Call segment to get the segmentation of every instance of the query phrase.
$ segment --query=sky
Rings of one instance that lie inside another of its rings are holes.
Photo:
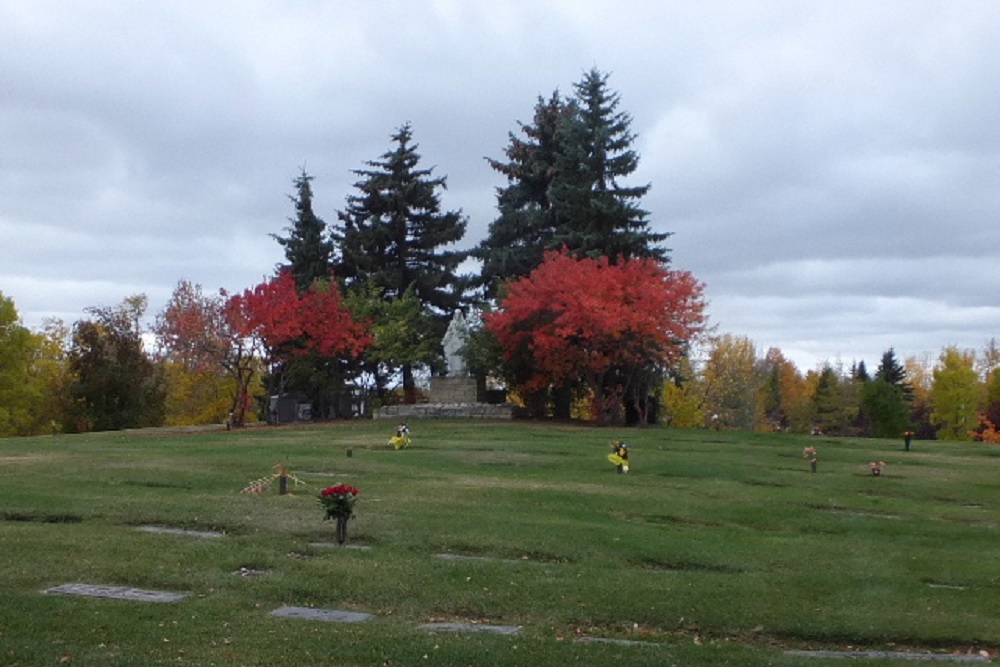
[[[423,166],[448,179],[441,206],[467,217],[466,249],[481,241],[496,213],[494,191],[505,183],[485,158],[499,158],[521,122],[530,122],[538,97],[567,93],[592,67],[604,72],[631,120],[640,164],[630,183],[652,185],[642,202],[654,230],[670,232],[671,268],[692,272],[705,286],[714,331],[748,337],[762,354],[776,346],[804,372],[828,363],[877,365],[884,350],[933,362],[946,346],[980,350],[1000,331],[1000,6],[995,0],[754,0],[736,1],[606,0],[0,0],[0,293],[13,300],[25,325],[37,330],[49,316],[75,323],[93,306],[113,306],[140,292],[149,298],[149,318],[162,310],[180,279],[215,290],[241,291],[269,277],[285,257],[271,234],[284,235],[293,214],[293,180],[304,168],[313,178],[315,212],[333,225],[365,164],[391,149],[391,134],[410,122]]]

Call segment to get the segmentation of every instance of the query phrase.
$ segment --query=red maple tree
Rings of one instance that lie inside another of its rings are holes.
[[[611,415],[635,387],[639,372],[651,366],[663,367],[679,359],[686,343],[701,331],[705,323],[703,285],[688,272],[670,270],[653,259],[630,259],[612,263],[606,258],[577,258],[564,251],[546,253],[544,262],[528,276],[509,285],[508,293],[496,311],[484,317],[487,328],[495,335],[504,351],[504,359],[530,370],[517,388],[526,394],[581,381],[590,389],[593,415],[602,423]]]
[[[344,304],[339,288],[333,281],[315,281],[304,294],[298,292],[294,278],[289,271],[282,271],[275,277],[232,297],[227,305],[227,317],[242,336],[260,341],[268,364],[276,364],[296,356],[314,352],[326,357],[359,355],[373,341],[365,324],[356,322]]]

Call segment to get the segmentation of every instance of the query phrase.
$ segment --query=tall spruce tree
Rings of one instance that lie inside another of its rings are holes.
[[[311,185],[313,178],[303,169],[300,175],[293,181],[296,187],[296,195],[288,197],[295,204],[296,216],[289,219],[291,226],[284,228],[288,235],[284,237],[272,234],[272,238],[285,248],[285,256],[299,292],[305,292],[315,280],[329,278],[333,253],[333,245],[327,237],[327,224],[314,213],[312,204],[313,196]]]
[[[505,150],[508,162],[488,158],[492,168],[507,178],[507,186],[497,190],[497,207],[499,215],[490,225],[487,238],[471,253],[483,263],[480,275],[487,296],[494,297],[503,281],[527,276],[536,267],[542,263],[544,251],[555,248],[554,239],[558,229],[558,218],[549,198],[549,192],[556,175],[556,166],[561,149],[562,135],[576,107],[563,99],[557,91],[547,100],[539,96],[534,112],[533,124],[521,124],[522,138],[510,132],[508,146]]]
[[[341,257],[335,271],[350,292],[371,294],[374,289],[386,300],[400,300],[411,294],[434,316],[435,327],[421,332],[423,336],[440,340],[454,309],[463,305],[462,291],[464,284],[456,270],[468,253],[448,248],[463,238],[467,224],[460,212],[442,211],[439,194],[447,186],[445,177],[432,177],[432,169],[419,168],[420,159],[410,126],[407,122],[390,138],[395,146],[378,159],[366,163],[369,168],[353,171],[361,179],[354,185],[359,193],[348,196],[346,209],[338,214],[342,227],[333,235],[339,246]],[[407,401],[415,400],[413,362],[408,360],[398,365]],[[379,372],[384,375],[397,371],[388,359]]]
[[[667,262],[667,251],[660,245],[670,234],[651,232],[647,218],[648,213],[640,207],[639,201],[650,189],[650,185],[628,186],[623,182],[637,170],[639,156],[631,147],[635,137],[631,130],[631,115],[619,110],[620,96],[607,88],[608,74],[592,69],[575,86],[576,109],[563,133],[563,140],[550,197],[559,215],[559,230],[554,239],[556,245],[565,245],[575,253],[592,257],[607,256],[613,261],[622,258],[653,258]]]
[[[505,153],[509,161],[489,160],[492,167],[507,178],[507,185],[497,190],[498,217],[491,223],[487,237],[473,253],[484,264],[479,278],[486,287],[486,296],[495,296],[498,283],[525,276],[542,262],[543,251],[565,246],[575,254],[593,257],[606,256],[614,261],[620,258],[652,258],[668,262],[668,251],[661,245],[670,234],[650,231],[647,214],[638,203],[651,186],[627,186],[624,181],[637,169],[639,157],[631,148],[634,138],[629,114],[619,110],[620,96],[607,88],[608,75],[593,68],[575,87],[575,97],[564,100],[557,91],[547,100],[538,98],[532,124],[521,124],[522,139],[511,132]]]
[[[295,216],[288,219],[290,223],[284,230],[288,236],[271,235],[284,249],[287,264],[278,268],[289,270],[294,278],[297,292],[304,294],[314,282],[330,280],[335,247],[329,237],[327,223],[315,214],[313,207],[312,177],[303,168],[299,176],[293,179],[296,191],[294,195],[288,195],[295,207]],[[327,358],[313,350],[290,359],[279,366],[281,376],[278,384],[284,391],[309,400],[312,404],[314,414],[325,416],[333,412],[332,405],[336,402],[335,395],[343,390],[350,372],[343,360]]]
[[[882,356],[875,375],[875,380],[882,380],[899,389],[907,403],[911,402],[913,397],[913,388],[906,378],[906,370],[904,366],[896,357],[893,348],[889,348]]]
[[[872,434],[876,437],[897,437],[908,427],[910,414],[910,405],[912,401],[912,387],[906,380],[906,370],[896,357],[893,349],[890,348],[883,354],[873,379],[864,384],[861,391],[860,406],[870,424]]]

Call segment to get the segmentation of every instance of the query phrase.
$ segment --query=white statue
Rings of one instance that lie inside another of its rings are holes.
[[[467,369],[465,360],[461,353],[469,338],[468,326],[461,311],[456,310],[445,334],[442,341],[448,376],[463,376],[467,374]]]

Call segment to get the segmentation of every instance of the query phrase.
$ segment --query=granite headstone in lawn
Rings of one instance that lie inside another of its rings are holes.
[[[480,556],[471,556],[459,554],[445,553],[434,554],[436,558],[455,561],[490,562],[513,564],[519,564],[526,561]]]
[[[204,538],[219,538],[224,537],[224,533],[216,531],[198,530],[175,528],[160,526],[146,525],[135,528],[140,531],[154,533],[186,536]]]
[[[470,624],[439,622],[423,624],[419,626],[420,629],[432,631],[451,632],[481,632],[508,635],[518,635],[522,629],[518,626],[507,626],[483,624]]]
[[[135,588],[84,584],[80,583],[69,583],[44,590],[48,594],[54,594],[135,601],[152,602],[175,602],[188,597],[184,594],[140,589]]]
[[[338,622],[355,623],[368,621],[374,618],[372,614],[339,610],[287,606],[274,610],[270,615],[287,618],[299,618],[329,622]]]
[[[991,663],[989,655],[975,654],[941,654],[895,651],[843,651],[821,650],[810,651],[802,650],[789,650],[784,653],[790,656],[813,658],[835,658],[881,660],[897,660],[921,662],[931,661],[938,662]]]
[[[576,638],[574,641],[578,643],[597,643],[610,644],[624,646],[656,646],[653,643],[644,641],[613,638],[582,636]]]

